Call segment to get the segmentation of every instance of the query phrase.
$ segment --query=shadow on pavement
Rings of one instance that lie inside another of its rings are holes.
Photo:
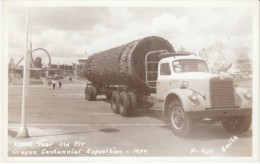
[[[70,135],[79,134],[99,132],[109,133],[121,131],[117,129],[108,128],[104,128],[106,129],[99,129],[98,131],[94,131],[80,132],[72,132],[64,133],[56,134],[52,134],[36,135],[30,135],[30,138],[36,137],[40,137],[55,136]],[[15,131],[9,130],[8,131],[8,135],[12,136],[10,137],[15,137],[17,133]]]
[[[105,129],[99,129],[100,132],[111,133],[112,132],[116,132],[121,131],[117,129],[107,128]]]
[[[78,134],[88,133],[99,132],[97,131],[90,131],[86,132],[79,132],[65,133],[55,134],[51,134],[37,135],[30,135],[30,138],[36,137],[40,137],[55,136],[69,135]]]

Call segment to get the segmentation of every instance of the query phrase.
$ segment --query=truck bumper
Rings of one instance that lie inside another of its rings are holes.
[[[209,109],[205,109],[204,111],[191,111],[187,112],[187,115],[191,118],[197,119],[208,118],[226,117],[234,116],[251,115],[252,115],[252,108],[230,108],[224,109],[213,108]]]

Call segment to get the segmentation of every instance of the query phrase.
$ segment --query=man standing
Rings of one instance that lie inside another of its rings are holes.
[[[62,86],[62,82],[60,81],[59,81],[59,88],[60,90]]]
[[[49,91],[51,88],[51,80],[49,80],[48,85]]]
[[[53,90],[55,90],[56,84],[55,80],[52,81]]]

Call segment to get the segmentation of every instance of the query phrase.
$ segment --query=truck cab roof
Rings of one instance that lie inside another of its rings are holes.
[[[171,62],[178,60],[183,60],[187,59],[196,60],[201,60],[205,61],[205,60],[198,56],[193,55],[195,54],[189,54],[191,55],[179,56],[172,56],[164,58],[160,60],[160,63]]]

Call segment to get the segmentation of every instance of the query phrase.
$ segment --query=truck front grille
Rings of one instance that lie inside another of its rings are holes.
[[[234,87],[232,78],[226,78],[222,79],[219,77],[215,78],[212,78],[210,81],[210,90],[211,100],[211,104],[213,108],[228,107],[234,107],[235,105]]]

